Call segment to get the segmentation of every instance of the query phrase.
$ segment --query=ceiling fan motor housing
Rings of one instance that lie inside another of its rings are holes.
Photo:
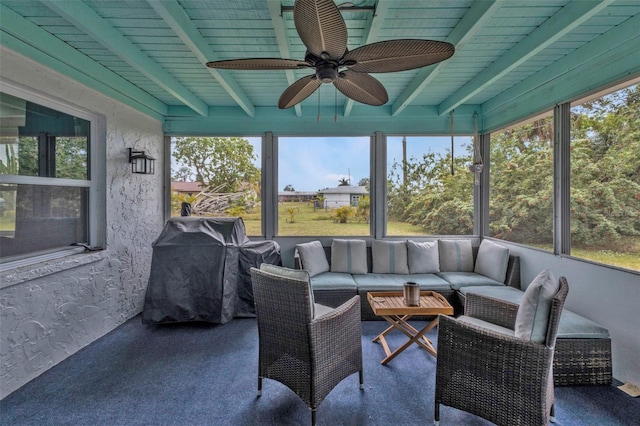
[[[338,68],[337,64],[332,63],[328,62],[323,63],[325,64],[320,64],[316,65],[316,75],[318,79],[324,83],[332,83],[338,76]]]

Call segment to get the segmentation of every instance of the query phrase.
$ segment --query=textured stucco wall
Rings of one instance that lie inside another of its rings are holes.
[[[0,48],[0,77],[23,85],[106,117],[106,192],[107,246],[105,251],[78,255],[25,268],[3,272],[0,278],[0,399],[109,331],[141,312],[151,261],[151,244],[161,231],[163,224],[163,165],[158,160],[155,175],[131,175],[127,147],[144,150],[156,158],[163,159],[163,135],[161,123],[4,48]]]

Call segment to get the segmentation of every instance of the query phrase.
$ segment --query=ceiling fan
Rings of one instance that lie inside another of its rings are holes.
[[[318,89],[322,83],[332,83],[344,95],[358,102],[375,106],[384,105],[389,99],[383,84],[367,73],[379,73],[403,71],[422,67],[440,62],[452,56],[455,50],[453,44],[431,40],[411,39],[401,39],[385,41],[365,45],[350,51],[347,48],[347,28],[339,9],[332,0],[296,0],[293,13],[296,30],[307,50],[304,61],[291,59],[271,58],[254,58],[213,61],[206,64],[210,68],[241,70],[292,70],[306,68],[315,68],[315,73],[302,78],[290,85],[282,94],[277,105],[281,109],[289,108],[304,100]]]

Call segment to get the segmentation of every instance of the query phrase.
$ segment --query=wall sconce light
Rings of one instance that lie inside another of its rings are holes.
[[[148,155],[143,151],[136,151],[129,147],[129,161],[132,166],[132,173],[145,174],[154,174],[155,168],[155,161],[156,159]]]

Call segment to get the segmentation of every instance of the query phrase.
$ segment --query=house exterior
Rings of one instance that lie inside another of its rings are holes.
[[[185,194],[189,196],[193,196],[196,195],[202,191],[202,185],[198,182],[171,182],[171,188],[172,192],[176,192],[181,194]]]
[[[313,191],[278,191],[278,202],[282,203],[283,202],[291,202],[310,201],[314,200],[317,196],[319,192]]]
[[[320,190],[319,193],[325,197],[325,207],[330,208],[335,208],[343,206],[350,206],[357,207],[360,198],[369,194],[365,186],[339,186],[337,187]]]

